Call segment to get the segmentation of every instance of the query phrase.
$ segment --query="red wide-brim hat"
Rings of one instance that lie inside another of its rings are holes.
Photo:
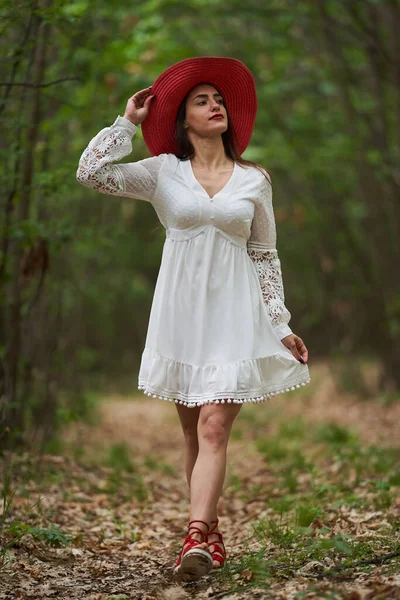
[[[169,67],[157,78],[152,86],[151,94],[156,95],[151,101],[148,115],[142,124],[142,131],[144,140],[150,152],[154,156],[164,153],[178,154],[178,148],[175,136],[175,125],[178,110],[181,102],[189,91],[199,83],[208,83],[212,85],[222,94],[230,119],[230,123],[234,130],[238,150],[241,155],[248,145],[253,131],[257,108],[257,98],[254,77],[248,68],[239,60],[227,57],[214,57],[210,56],[185,59]]]

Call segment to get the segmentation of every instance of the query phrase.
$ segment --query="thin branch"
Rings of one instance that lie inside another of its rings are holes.
[[[11,76],[12,81],[17,72],[19,65],[22,60],[24,47],[27,42],[33,26],[35,21],[34,17],[37,6],[37,2],[34,2],[29,17],[28,23],[25,29],[23,37],[19,45],[16,49],[14,53],[15,60],[12,67]],[[13,85],[8,85],[4,93],[0,106],[0,114],[2,113],[6,105],[7,99]]]
[[[82,79],[75,77],[65,77],[51,82],[40,84],[21,83],[7,82],[0,82],[0,86],[8,87],[8,88],[16,86],[22,87],[35,88],[40,88],[47,87],[66,81],[77,81],[82,82]]]

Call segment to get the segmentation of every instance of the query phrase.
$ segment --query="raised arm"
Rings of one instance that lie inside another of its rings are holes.
[[[85,186],[104,194],[133,197],[151,202],[157,186],[158,175],[166,155],[162,155],[145,159],[131,163],[119,164],[114,164],[132,152],[132,138],[138,130],[138,126],[144,119],[147,114],[151,98],[147,90],[142,90],[129,99],[124,117],[118,116],[112,125],[101,130],[91,141],[81,156],[76,176],[78,182]]]
[[[264,179],[266,181],[261,184],[261,193],[257,199],[250,237],[247,244],[248,254],[254,263],[257,271],[264,300],[267,307],[272,324],[280,340],[293,333],[288,324],[292,316],[285,306],[285,301],[281,267],[276,246],[276,228],[272,200],[272,189],[271,182]]]
[[[113,164],[132,152],[132,137],[139,128],[124,117],[118,116],[112,125],[103,129],[92,139],[80,158],[76,178],[80,184],[104,194],[132,197],[148,201],[152,200],[157,184],[158,173],[166,155],[148,158],[133,163]]]

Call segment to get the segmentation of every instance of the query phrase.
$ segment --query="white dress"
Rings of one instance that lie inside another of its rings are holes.
[[[297,360],[280,340],[293,332],[288,325],[291,315],[284,305],[284,294],[280,264],[276,247],[276,232],[270,183],[258,169],[235,164],[231,177],[223,189],[211,198],[195,177],[189,160],[180,160],[173,154],[164,154],[125,164],[113,164],[132,152],[132,137],[139,128],[120,115],[112,126],[104,128],[91,141],[81,157],[76,177],[81,184],[105,194],[135,198],[150,202],[167,232],[153,298],[146,340],[139,371],[138,386],[145,394],[192,407],[211,402],[224,403],[260,402],[274,395],[298,388],[310,381],[309,368]]]

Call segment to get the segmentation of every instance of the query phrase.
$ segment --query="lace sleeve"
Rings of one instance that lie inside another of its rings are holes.
[[[256,268],[264,300],[269,312],[270,320],[280,340],[293,333],[288,324],[291,318],[291,313],[286,309],[281,267],[276,244],[276,228],[272,200],[272,191],[271,182],[264,179],[262,186],[262,193],[257,200],[254,216],[251,228],[251,234],[247,244],[247,251]]]
[[[132,138],[139,128],[124,117],[118,116],[112,126],[104,128],[92,139],[80,158],[78,169],[76,175],[77,181],[84,186],[104,194],[129,197],[145,200],[151,202],[157,186],[158,173],[166,155],[164,154],[130,163],[113,164],[117,161],[130,154],[132,150]]]

